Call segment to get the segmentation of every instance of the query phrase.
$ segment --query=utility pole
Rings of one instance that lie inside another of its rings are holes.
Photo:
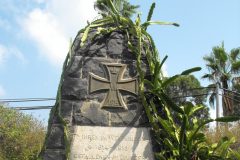
[[[216,118],[219,118],[219,86],[217,82],[216,85]],[[216,128],[218,132],[219,129],[219,122],[216,121]]]

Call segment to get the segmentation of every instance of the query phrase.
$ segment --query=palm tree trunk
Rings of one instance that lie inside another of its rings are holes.
[[[228,85],[227,80],[224,80],[222,83],[223,88],[222,101],[223,114],[224,116],[228,116],[231,115],[232,108],[229,97],[231,96],[229,95],[227,89],[228,91]],[[224,124],[225,128],[225,131],[226,133],[229,129],[228,123],[226,123]]]

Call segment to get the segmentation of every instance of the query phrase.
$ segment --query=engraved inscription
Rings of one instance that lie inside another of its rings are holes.
[[[126,64],[112,63],[104,63],[105,69],[106,67],[107,78],[104,78],[96,75],[92,73],[89,74],[89,93],[92,93],[98,91],[107,91],[107,94],[105,98],[102,103],[102,108],[107,107],[118,107],[122,108],[127,109],[127,107],[119,90],[126,91],[132,93],[136,95],[138,91],[137,80],[136,78],[130,79],[123,79],[123,75],[125,71],[126,67]]]
[[[77,126],[75,132],[75,133],[71,147],[71,152],[70,154],[71,160],[154,160],[153,155],[150,137],[148,128],[141,128],[119,127],[109,127],[87,126]]]

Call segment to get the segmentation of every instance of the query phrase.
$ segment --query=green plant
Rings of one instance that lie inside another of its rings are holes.
[[[180,107],[184,113],[178,113],[181,125],[176,124],[173,119],[173,117],[168,109],[171,106],[165,107],[165,111],[167,114],[167,118],[164,119],[159,116],[156,116],[156,121],[160,124],[158,136],[159,136],[159,144],[165,145],[164,151],[157,154],[158,159],[191,160],[199,159],[203,160],[212,159],[226,159],[231,158],[232,151],[229,146],[234,143],[234,139],[229,140],[225,138],[225,139],[221,140],[218,144],[209,145],[203,130],[206,124],[215,121],[222,122],[226,122],[240,119],[237,117],[231,117],[219,118],[214,120],[212,119],[201,121],[196,117],[190,118],[194,113],[204,108],[204,106],[193,106],[193,104],[189,102],[189,103],[185,105]],[[161,112],[156,114],[162,114]],[[160,138],[164,136],[164,139]],[[153,102],[151,105],[154,106]]]
[[[45,132],[45,128],[41,121],[39,121],[31,116],[2,106],[0,106],[0,160],[7,160],[5,159],[14,160],[33,160],[37,159],[38,153],[39,153],[44,142]]]
[[[238,122],[233,122],[235,123],[231,123],[230,122],[229,127],[227,131],[224,125],[220,123],[219,128],[219,129],[217,132],[215,128],[209,128],[204,131],[205,134],[207,139],[207,143],[210,144],[217,143],[223,137],[235,138],[236,142],[231,145],[231,149],[238,151],[240,148],[240,134],[239,136],[240,128],[240,123]]]

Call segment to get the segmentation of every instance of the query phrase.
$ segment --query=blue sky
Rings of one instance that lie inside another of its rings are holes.
[[[87,20],[92,21],[97,15],[93,8],[93,0],[1,0],[0,5],[0,98],[55,97],[61,71],[62,63],[68,51],[70,39],[75,37],[78,31],[85,26]],[[199,1],[185,0],[161,0],[155,1],[157,5],[154,13],[153,20],[171,21],[179,23],[181,27],[163,26],[151,26],[148,31],[152,34],[160,53],[160,57],[167,55],[169,56],[165,67],[168,75],[174,75],[186,69],[197,66],[203,67],[203,70],[195,74],[199,79],[206,71],[202,57],[210,53],[212,47],[218,45],[223,41],[225,42],[225,47],[227,51],[233,48],[240,47],[240,0],[203,0]],[[147,12],[153,0],[144,1],[136,0],[130,0],[135,4],[140,4],[141,7],[142,21],[146,19]],[[47,102],[43,103],[36,102],[32,103],[10,103],[11,106],[51,105],[55,102]],[[34,116],[38,116],[42,119],[48,120],[48,110],[43,111],[30,111]],[[207,86],[209,82],[201,80],[203,86]]]

